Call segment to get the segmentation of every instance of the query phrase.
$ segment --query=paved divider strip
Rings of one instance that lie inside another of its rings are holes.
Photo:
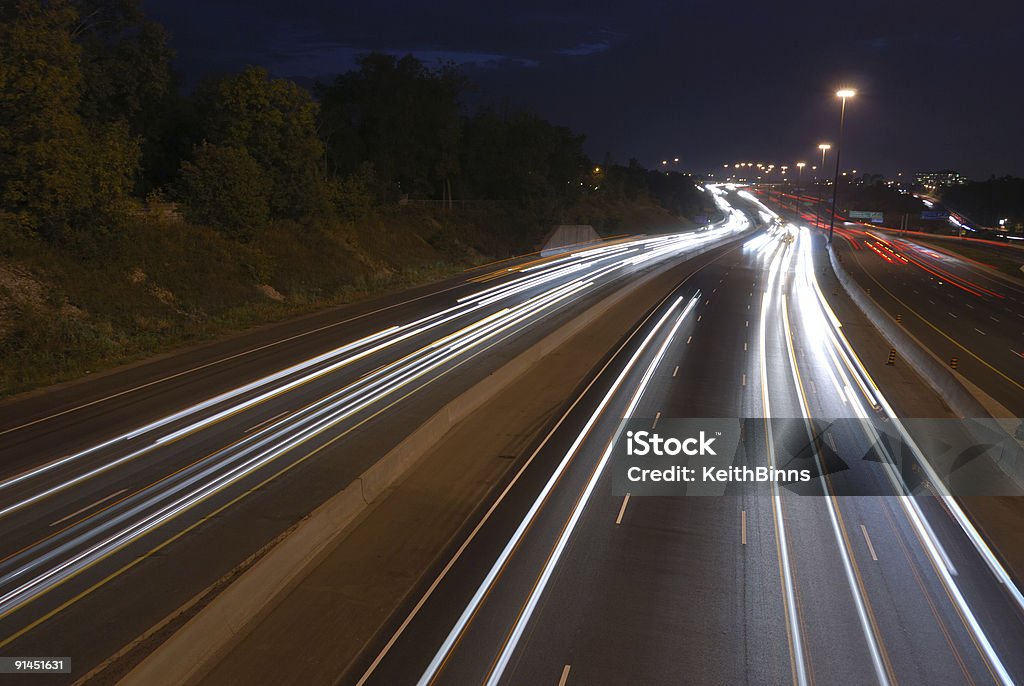
[[[566,343],[635,291],[682,263],[679,259],[629,281],[536,343],[444,406],[345,488],[292,527],[269,552],[253,565],[121,680],[123,685],[170,686],[196,682],[215,665],[217,660],[242,639],[254,622],[312,568],[319,556],[344,537],[347,526],[434,447],[451,428],[501,392],[542,358]],[[729,243],[725,241],[687,254],[682,260],[689,260]]]

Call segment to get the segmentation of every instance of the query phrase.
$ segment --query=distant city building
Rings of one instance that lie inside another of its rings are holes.
[[[955,171],[951,170],[940,170],[932,172],[920,172],[915,175],[915,183],[928,191],[935,191],[942,188],[955,185],[964,185],[967,181],[966,177]]]

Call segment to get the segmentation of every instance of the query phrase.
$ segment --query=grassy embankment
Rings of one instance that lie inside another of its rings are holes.
[[[137,217],[115,249],[87,259],[56,250],[39,241],[7,236],[0,247],[0,397],[66,380],[238,330],[436,280],[475,265],[535,249],[535,243],[549,227],[530,223],[508,212],[475,208],[457,209],[447,216],[435,208],[413,206],[381,209],[366,219],[315,229],[287,223],[274,224],[249,243],[237,243],[208,228],[173,218]],[[592,223],[603,234],[665,230],[681,223],[653,203],[616,203],[585,201],[564,213],[566,223]]]

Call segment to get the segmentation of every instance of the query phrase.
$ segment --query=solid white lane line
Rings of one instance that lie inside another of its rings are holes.
[[[497,686],[553,573],[594,490],[606,467],[619,436],[619,430],[616,430],[603,452],[561,533],[553,550],[519,615],[487,679],[487,686]],[[692,299],[682,312],[678,315],[674,324],[641,378],[622,416],[627,418],[632,416],[649,382],[660,363],[676,332],[695,303]],[[641,353],[668,316],[672,314],[682,299],[680,297],[637,352]],[[577,451],[588,432],[587,430],[577,438],[566,457]],[[436,673],[436,668],[428,670],[421,678],[420,685],[429,684],[428,675]],[[594,420],[604,412],[602,405],[591,419]],[[531,520],[536,511],[532,507],[528,516]],[[513,537],[509,544],[518,543],[518,537]],[[548,493],[543,490],[539,498],[546,498]],[[622,371],[628,372],[632,364]],[[445,654],[449,648],[442,646]],[[608,393],[614,393],[614,386]],[[467,610],[475,606],[471,603]]]
[[[37,590],[45,584],[60,583],[109,555],[103,550],[127,544],[225,488],[244,476],[269,463],[279,456],[332,426],[335,422],[328,418],[281,443],[266,452],[250,457],[245,457],[245,461],[165,506],[97,544],[67,560],[47,572],[24,583],[20,587],[0,596],[0,619],[41,593],[46,592],[49,587]],[[26,573],[39,563],[34,561],[0,579],[0,584]],[[509,323],[502,324],[478,341],[485,340],[516,324],[514,317]],[[182,488],[192,488],[202,474],[182,484]],[[367,406],[374,399],[364,399],[358,409]],[[544,296],[551,303],[566,297],[558,296],[554,301],[549,294]],[[397,388],[412,380],[406,378]],[[212,474],[212,468],[207,470],[207,474]],[[531,313],[538,311],[535,306]]]
[[[741,544],[746,546],[747,542],[747,519],[746,512],[744,509],[741,513]]]
[[[361,677],[355,686],[364,686],[386,655],[460,558],[532,463],[591,389],[598,381],[616,357],[629,343],[647,321],[653,317],[652,311],[619,347],[563,414],[494,501],[425,592]]]
[[[821,486],[828,516],[840,555],[840,559],[851,594],[863,635],[869,651],[877,682],[883,686],[890,684],[888,659],[884,656],[880,638],[877,634],[873,618],[868,609],[868,599],[859,591],[860,587],[857,582],[858,572],[854,567],[854,562],[847,548],[843,534],[845,529],[839,520],[840,515],[835,498],[823,482]],[[782,320],[793,383],[809,438],[813,439],[813,429],[811,425],[811,416],[800,378],[793,342],[787,300],[782,298]],[[820,475],[825,473],[818,451],[814,450],[814,461]]]
[[[828,332],[832,344],[841,354],[852,374],[862,373],[877,395],[879,408],[883,410],[912,451],[933,488],[940,493],[948,511],[955,519],[990,569],[1019,607],[1024,609],[1024,596],[965,514],[956,499],[948,493],[944,484],[864,368],[840,329],[836,327],[834,332]],[[953,604],[958,608],[961,617],[1001,684],[1010,685],[1014,683],[956,583],[956,570],[917,503],[913,497],[897,496],[896,501],[900,504],[923,545]],[[890,468],[887,472],[897,493],[901,484],[893,477],[892,456],[887,455]],[[881,440],[869,422],[864,428],[875,441]],[[827,306],[820,290],[816,288],[819,302],[823,308]],[[858,413],[862,418],[866,416],[861,407]],[[812,283],[817,285],[812,272]]]
[[[72,455],[65,456],[6,479],[0,482],[0,489],[72,461],[123,440],[134,438],[141,434],[163,426],[171,422],[202,410],[251,390],[280,379],[287,375],[307,368],[362,345],[400,331],[406,331],[407,333],[350,359],[350,362],[365,356],[469,312],[482,305],[483,301],[479,301],[480,296],[496,289],[504,288],[506,293],[521,290],[526,286],[517,286],[515,281],[509,284],[500,284],[458,300],[459,304],[398,326],[393,326],[323,354],[296,364],[250,383],[205,400],[186,409],[164,417],[144,426],[108,440]],[[185,371],[108,397],[108,399],[199,369],[289,340],[279,341]],[[103,401],[103,398],[92,402],[0,432],[6,433]],[[610,270],[615,269],[625,263],[617,263],[607,268],[588,274],[586,278],[593,278]],[[568,271],[584,271],[583,266],[590,262],[583,262]],[[686,249],[688,245],[668,246],[672,251]],[[580,256],[599,253],[603,250],[595,250],[577,254]],[[427,294],[404,302],[407,303],[421,299],[431,294]],[[245,409],[248,405],[234,407],[235,412]],[[402,304],[398,303],[378,310],[383,311]],[[646,241],[634,241],[638,245],[651,242],[651,238]],[[283,387],[276,390],[275,395],[288,390]],[[322,330],[338,324],[337,322],[317,329]],[[649,251],[649,255],[659,255],[659,251]],[[360,315],[345,321],[357,319],[366,315]],[[453,312],[458,314],[439,319]],[[460,286],[454,286],[444,290],[452,290]],[[624,246],[615,250],[627,250]],[[318,374],[306,379],[314,378],[323,374]],[[306,333],[291,337],[298,338]],[[667,248],[661,252],[670,252]],[[666,239],[655,239],[662,242]],[[201,427],[194,425],[193,429]],[[477,302],[463,302],[468,300]]]
[[[566,664],[563,669],[557,686],[565,686],[567,682],[571,667],[572,665]]]
[[[616,525],[621,524],[626,508],[630,498],[630,494],[626,493],[622,503],[615,521]]]
[[[554,487],[612,398],[656,335],[675,312],[682,300],[680,296],[657,322],[641,343],[605,394],[556,468],[485,577],[420,678],[418,683],[422,686],[430,683],[481,603],[506,562],[525,534],[526,530],[550,492]],[[436,580],[429,590],[433,591],[473,538],[515,483],[528,465],[528,461],[501,495]],[[364,684],[398,636],[429,596],[428,592],[381,652],[357,685]],[[531,455],[530,462],[547,440]],[[695,301],[691,301],[684,312],[688,312]],[[553,435],[557,425],[548,436]],[[576,400],[582,400],[582,393]]]
[[[363,313],[310,330],[249,349],[177,372],[164,377],[68,408],[64,410],[0,431],[2,435],[44,422],[119,397],[220,364],[331,328],[340,326],[395,308],[466,286],[468,282],[460,282],[452,286]]]
[[[48,526],[52,527],[55,526],[73,518],[78,515],[90,510],[103,503],[108,501],[125,492],[128,489],[122,489],[105,497],[66,516],[53,522]]]
[[[809,683],[796,601],[796,597],[784,518],[781,510],[782,502],[777,482],[772,481],[772,506],[783,591],[783,597],[791,655],[791,665],[796,686],[805,686]],[[759,335],[760,377],[762,396],[763,415],[767,419],[771,418],[770,399],[768,388],[766,348],[766,322],[772,296],[772,286],[778,271],[780,254],[776,250],[770,265],[768,282],[761,296],[761,317],[759,321]],[[776,462],[771,420],[766,422],[765,427],[769,466],[775,466]]]
[[[872,542],[864,524],[861,524],[860,527],[862,531],[863,536],[867,545],[872,560],[877,561],[878,558],[876,553]]]

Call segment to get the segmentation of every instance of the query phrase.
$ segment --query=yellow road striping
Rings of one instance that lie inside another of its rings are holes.
[[[966,632],[979,654],[989,673],[995,682],[999,684],[999,680],[988,658],[977,641],[966,620],[945,583],[942,575],[937,568],[935,560],[930,555],[925,557],[927,557],[932,567],[941,583],[943,590],[946,594],[954,610],[960,618]],[[910,558],[908,554],[907,558],[909,565],[916,579],[919,579],[919,585],[926,600],[933,610],[933,614],[940,629],[946,638],[948,643],[954,654],[955,659],[964,671],[966,677],[968,682],[974,684],[973,680],[966,670],[965,664],[961,655],[958,650],[952,642],[948,632],[948,628],[935,609],[926,589],[922,585],[918,571],[918,563]],[[792,350],[792,338],[789,332],[788,311],[787,309],[786,322],[787,332],[790,337],[791,358],[797,378],[800,379],[799,368]],[[890,515],[886,510],[885,514],[889,520],[890,525],[896,533],[898,541],[903,548],[903,543],[899,533],[896,529]],[[921,538],[920,534],[913,526],[911,528],[922,549],[928,549],[925,543]],[[852,555],[852,550],[849,545],[845,525],[843,523],[842,530],[848,552]],[[863,589],[861,582],[859,570],[851,556],[851,561],[854,565],[857,572],[858,585]],[[801,381],[801,398],[804,403],[805,411],[809,412],[809,408],[806,403]],[[829,486],[829,497],[836,500],[832,493],[831,483],[826,474],[825,479]],[[877,385],[870,377],[865,367],[864,371],[877,390]],[[838,504],[836,501],[836,512],[842,522],[841,515],[838,510]],[[850,346],[849,351],[856,359],[856,355]],[[872,611],[872,625],[875,626]],[[887,661],[887,671],[891,667]],[[868,599],[862,594],[866,603]],[[849,362],[845,365],[849,368]],[[817,444],[817,438],[813,441]],[[907,555],[905,548],[903,553]],[[895,497],[902,497],[897,494]],[[870,610],[870,605],[868,602],[868,607]]]
[[[508,336],[505,336],[458,362],[421,386],[413,389],[344,431],[326,443],[293,462],[175,535],[109,575],[105,578],[24,627],[15,633],[0,641],[0,649],[5,646],[125,572],[206,521],[218,515],[226,509],[336,442],[405,399],[499,344]],[[28,599],[1,615],[1,620],[59,587],[138,540],[136,539],[108,552],[42,592]],[[178,513],[183,514],[234,484],[229,483],[210,493],[204,498]],[[326,427],[302,440],[303,444],[332,427]],[[176,517],[162,522],[145,535],[176,519]],[[427,370],[409,379],[414,381],[431,370]]]
[[[784,616],[788,616],[790,612],[786,588],[782,545],[777,521],[784,521],[784,513],[780,499],[773,495],[771,499],[773,512],[772,520],[780,585],[783,589],[782,598]],[[787,641],[789,649],[791,673],[794,685],[799,686],[798,668],[794,639],[789,621],[785,621]],[[762,349],[760,353],[762,414],[767,415],[765,408],[769,408],[766,361]],[[768,461],[770,466],[775,466],[773,444],[770,430],[769,419],[766,415],[764,427]],[[793,609],[797,615],[801,631],[805,629],[804,623],[796,588],[794,583],[793,589],[794,601],[796,605]],[[804,648],[805,664],[808,680],[813,683],[813,670],[810,652]],[[762,297],[761,327],[764,327],[763,319],[765,314],[764,303],[769,294],[764,290]]]
[[[932,323],[885,287],[861,265],[861,270],[884,291],[897,302],[938,333],[976,360],[1014,386],[1023,391],[1024,391],[1024,386],[1000,371],[999,370]],[[857,257],[858,265],[861,260]]]
[[[889,679],[894,685],[898,682],[875,616],[852,545],[849,539],[847,528],[843,517],[828,474],[822,469],[822,476],[826,484],[827,496],[833,504],[833,510],[838,521],[843,545],[847,552],[854,574],[859,594],[863,603]],[[784,316],[783,320],[787,342],[787,348],[799,391],[799,397],[805,413],[805,418],[813,416],[807,401],[807,397],[795,353],[789,317],[789,310],[786,304],[790,296],[786,295],[782,299]],[[821,454],[820,440],[808,423],[808,429],[816,453]]]
[[[333,363],[339,365],[331,369],[332,365],[312,374],[300,383],[290,388],[282,387],[254,404],[247,407],[240,407],[206,424],[201,419],[193,424],[204,424],[197,426],[188,432],[178,434],[172,439],[162,443],[155,443],[141,450],[130,459],[115,466],[122,466],[152,452],[157,449],[171,445],[197,432],[205,430],[233,417],[257,407],[284,394],[294,391],[326,375],[332,374],[352,364],[368,357],[367,350],[354,355],[343,364]],[[437,340],[422,346],[418,349],[363,375],[348,385],[353,385],[363,378],[385,367],[397,365],[429,349],[445,342],[472,328],[477,327],[494,318],[508,311],[508,307],[491,314]],[[69,488],[80,484],[113,468],[108,462],[97,474],[92,474],[87,478],[68,485],[63,485],[44,497],[26,504],[28,506],[40,502]],[[312,404],[328,396],[324,396],[298,409],[300,411],[306,409]],[[239,439],[215,452],[229,448],[237,443]],[[44,542],[49,536],[39,541]]]
[[[975,683],[960,652],[957,648],[946,624],[941,618],[937,607],[928,590],[918,569],[918,565],[913,558],[895,521],[890,511],[890,506],[887,504],[880,508],[885,516],[889,525],[913,575],[917,584],[921,591],[938,626],[944,637],[968,684],[974,685]],[[924,542],[918,541],[922,546]]]

